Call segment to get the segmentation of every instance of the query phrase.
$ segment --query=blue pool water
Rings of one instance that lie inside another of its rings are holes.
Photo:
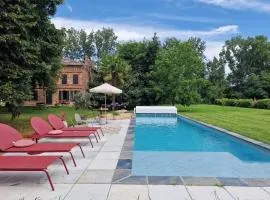
[[[189,176],[212,177],[231,177],[254,178],[270,178],[270,152],[266,150],[241,140],[222,132],[202,125],[182,117],[160,117],[136,116],[135,141],[133,159],[132,174],[144,176]]]

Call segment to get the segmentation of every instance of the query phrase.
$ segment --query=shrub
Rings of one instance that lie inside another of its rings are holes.
[[[237,106],[238,104],[238,103],[237,99],[228,99],[225,101],[225,105],[228,106]]]
[[[76,109],[91,109],[97,105],[97,103],[92,96],[92,94],[88,93],[77,93],[74,97],[74,104]]]
[[[266,99],[255,101],[251,99],[228,99],[225,98],[221,99],[216,99],[216,103],[217,105],[228,106],[233,106],[240,107],[251,108],[251,107],[263,109],[270,109],[270,99]]]
[[[229,99],[226,98],[222,98],[224,99],[216,99],[216,104],[218,105],[225,106],[226,105],[226,101]]]
[[[249,108],[253,106],[253,102],[255,102],[251,99],[241,99],[237,100],[237,105],[238,107],[242,107]]]
[[[270,109],[270,99],[261,99],[263,100],[259,100],[255,101],[254,106],[255,108],[266,109]]]
[[[46,107],[45,103],[36,103],[36,109],[39,110],[44,110]]]

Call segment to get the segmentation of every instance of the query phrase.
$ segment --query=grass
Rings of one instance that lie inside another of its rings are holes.
[[[16,120],[11,120],[11,115],[4,110],[6,109],[1,108],[0,111],[0,123],[3,123],[8,124],[15,128],[21,133],[24,135],[28,135],[32,133],[33,133],[33,131],[31,127],[30,122],[31,117],[36,116],[38,116],[42,118],[47,120],[47,116],[50,114],[54,114],[59,115],[63,112],[65,113],[66,120],[67,120],[69,124],[72,124],[72,119],[74,122],[74,113],[78,113],[83,116],[89,117],[93,117],[98,115],[98,113],[93,111],[81,109],[75,110],[75,108],[73,107],[60,106],[62,107],[52,107],[41,110],[34,108],[32,108],[26,107],[21,110],[23,111],[19,118],[14,119]]]
[[[240,134],[259,141],[270,144],[270,110],[258,109],[247,108],[231,107],[226,106],[206,105],[191,105],[193,106],[187,107],[178,106],[178,113],[188,117],[220,127]]]

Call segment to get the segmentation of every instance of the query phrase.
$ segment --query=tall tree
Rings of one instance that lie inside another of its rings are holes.
[[[53,24],[51,24],[49,17],[54,15],[56,11],[56,6],[62,3],[62,0],[48,0],[44,1],[24,0],[17,0],[11,1],[5,0],[0,2],[0,56],[0,99],[8,105],[12,114],[12,118],[16,117],[19,114],[18,107],[23,101],[31,98],[32,94],[31,92],[33,87],[38,84],[48,88],[48,90],[53,90],[54,86],[54,78],[56,75],[58,70],[61,66],[62,36],[62,31],[56,29]]]
[[[73,28],[69,28],[71,29],[65,30],[65,35],[63,52],[63,56],[68,58],[82,60],[87,56],[90,58],[94,56],[95,54],[94,35],[94,31],[89,34],[88,34],[83,30],[78,31]]]
[[[170,39],[166,41],[163,49],[159,53],[156,62],[157,67],[156,76],[158,85],[157,90],[159,96],[160,102],[165,103],[169,103],[174,104],[179,103],[185,105],[189,105],[200,100],[200,96],[199,91],[200,82],[203,81],[204,65],[203,59],[202,59],[200,54],[194,46],[189,42],[183,42],[176,39]]]
[[[269,84],[266,77],[270,77],[270,43],[265,36],[260,36],[244,38],[239,36],[231,39],[226,42],[221,54],[222,57],[228,65],[231,70],[231,72],[228,77],[231,87],[231,97],[242,98],[265,98],[270,96],[269,89]]]
[[[214,57],[212,61],[209,61],[206,65],[206,80],[208,80],[208,82],[206,82],[206,86],[204,89],[205,94],[203,95],[205,100],[209,103],[214,103],[216,99],[221,98],[223,98],[225,95],[225,91],[227,88],[227,83],[225,77],[225,63],[221,60],[215,57]]]
[[[188,39],[188,43],[189,41],[190,43],[196,50],[199,54],[200,54],[201,58],[205,59],[206,58],[204,54],[204,53],[206,49],[206,42],[202,40],[200,39],[202,38],[192,37]]]
[[[155,33],[152,40],[146,41],[146,40],[139,42],[135,42],[133,41],[125,43],[119,45],[117,49],[120,57],[128,62],[132,69],[132,75],[129,80],[125,86],[126,96],[126,100],[129,101],[131,107],[137,105],[151,105],[156,104],[156,96],[154,88],[155,84],[153,71],[154,72],[156,67],[155,62],[158,52],[160,49],[160,41]]]
[[[112,55],[116,52],[117,41],[117,37],[114,32],[113,29],[109,28],[102,28],[102,30],[97,30],[94,35],[94,38],[96,50],[96,56],[98,61],[100,61],[101,60],[103,56]]]
[[[130,74],[130,66],[123,60],[116,55],[107,55],[102,58],[100,68],[100,72],[104,80],[104,81],[109,82],[114,86],[117,87],[123,87],[123,86],[126,80],[127,81]],[[113,95],[112,102],[115,103],[115,95]]]

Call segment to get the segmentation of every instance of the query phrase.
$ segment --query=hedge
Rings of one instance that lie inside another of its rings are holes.
[[[215,103],[218,105],[225,106],[234,106],[239,107],[252,108],[269,109],[270,109],[270,99],[255,100],[249,99],[230,99],[225,98],[221,99],[216,99]]]

